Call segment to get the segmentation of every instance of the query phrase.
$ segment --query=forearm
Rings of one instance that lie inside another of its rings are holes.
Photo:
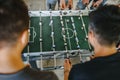
[[[69,72],[64,72],[64,80],[68,80],[69,74]]]

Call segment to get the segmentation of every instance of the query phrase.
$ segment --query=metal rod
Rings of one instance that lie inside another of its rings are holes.
[[[67,34],[68,38],[66,39],[68,39],[69,49],[72,50],[71,46],[71,42],[69,33],[68,29],[69,29],[68,27],[68,23],[69,21],[65,19],[66,26]],[[66,56],[67,54],[67,58],[69,58],[69,53],[67,52]]]
[[[30,40],[30,34],[31,36],[30,32],[30,28],[31,24],[30,26],[30,21],[29,19],[29,24],[28,35],[29,33],[28,39],[27,52],[27,61],[28,65],[29,63],[30,58],[29,60],[30,54],[30,48],[29,44]]]
[[[73,30],[74,28],[75,39],[78,51],[80,59],[80,62],[82,62],[82,57],[80,51],[79,39],[78,38],[76,28],[74,21],[74,19],[72,15],[72,11],[71,13],[71,19]]]
[[[74,21],[74,19],[71,12],[71,18],[72,26],[74,31],[76,44],[77,45],[77,49],[80,49],[79,40],[77,34],[76,27]]]
[[[53,54],[53,51],[48,51],[50,52],[34,52],[33,54],[33,52],[28,55],[30,56],[34,56],[47,55],[45,56],[50,55],[54,55],[52,54],[61,55],[66,54],[66,51],[55,51]],[[88,50],[81,49],[80,51],[82,55],[82,53],[85,55],[90,53],[90,51]],[[69,54],[73,53],[74,52],[78,52],[79,50],[68,50]],[[26,57],[27,55],[27,53],[22,54]],[[85,52],[86,54],[84,54]]]
[[[60,18],[62,30],[62,35],[64,43],[64,46],[67,53],[68,51],[67,42],[66,37],[64,25],[63,18],[62,11],[60,11]]]
[[[88,37],[88,35],[86,34],[88,34],[86,29],[84,21],[82,15],[82,14],[79,10],[79,15],[82,23],[82,27],[85,33],[86,38],[85,39],[89,38]],[[91,51],[91,47],[89,41],[88,44],[89,48]]]
[[[92,55],[91,53],[86,53],[88,54],[82,53],[80,51],[81,54],[79,56],[79,52],[78,52],[73,52],[78,54],[72,55],[71,56],[72,53],[68,53],[70,54],[69,58],[81,57],[80,58],[80,62],[81,60],[81,58],[84,57],[88,57]],[[42,57],[42,60],[47,60],[54,59],[54,56],[52,55],[53,56],[43,55],[41,55],[45,57]],[[41,57],[39,56],[34,57],[30,58],[30,62],[31,61],[41,60]],[[56,59],[63,59],[68,57],[63,57],[63,55],[67,54],[65,53],[63,54],[59,55],[61,56],[56,56]]]
[[[79,53],[80,63],[82,63],[84,61],[82,60],[82,54],[80,53],[80,51],[78,52]],[[80,49],[79,49],[80,50]]]
[[[40,56],[40,67],[42,71],[43,69],[43,58],[41,54]]]
[[[68,39],[67,37],[69,45],[69,49],[72,50],[71,45],[70,37],[68,29],[70,29],[68,27],[68,23],[69,21],[65,19],[66,26],[67,34]]]
[[[55,66],[49,66],[51,67],[46,67],[42,70],[44,71],[53,70],[60,69],[60,70],[65,68],[62,66],[56,66],[56,68],[53,67]]]
[[[57,64],[56,55],[54,53],[54,68],[56,69]]]
[[[43,41],[42,36],[42,22],[41,11],[40,12],[40,23],[39,21],[40,29],[40,51],[41,53],[43,51],[42,47],[43,49],[42,45]]]
[[[52,15],[52,11],[50,11],[50,21],[51,19],[49,26],[51,26],[51,34],[52,42],[52,46],[53,54],[54,52],[56,47],[55,42],[54,30],[53,21]],[[55,53],[54,56],[54,68],[56,68],[56,58]]]
[[[27,51],[27,62],[29,65],[29,59],[30,61],[29,56],[30,55],[29,51],[30,53],[29,48],[29,44],[28,42]]]
[[[54,34],[54,30],[53,21],[52,15],[52,11],[50,11],[50,22],[49,26],[51,27],[51,32],[52,44],[52,50],[55,51],[55,46],[56,48],[55,43],[55,39],[53,38],[55,38]]]

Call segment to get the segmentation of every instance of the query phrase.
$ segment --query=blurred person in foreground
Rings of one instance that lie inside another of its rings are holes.
[[[27,45],[28,41],[28,37],[29,19],[28,11],[27,7],[23,1],[24,0],[0,0],[0,80],[50,80],[58,80],[55,74],[51,72],[47,72],[37,71],[24,64],[21,57],[21,54],[25,46]]]

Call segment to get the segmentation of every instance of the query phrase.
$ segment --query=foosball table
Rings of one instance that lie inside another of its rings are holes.
[[[82,10],[77,10],[63,11],[59,10],[61,11],[29,11],[30,18],[29,35],[29,42],[23,52],[23,56],[25,57],[27,62],[32,61],[37,61],[39,62],[39,66],[38,67],[42,70],[50,70],[61,69],[65,68],[63,66],[64,59],[69,58],[70,58],[73,64],[75,64],[89,60],[89,56],[93,53],[91,53],[92,48],[87,39],[89,37],[87,36],[88,30],[88,15],[90,11],[86,10],[80,11]]]

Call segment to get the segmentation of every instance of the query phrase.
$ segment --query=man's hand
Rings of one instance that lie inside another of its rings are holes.
[[[82,0],[82,3],[85,5],[89,4],[89,0]]]
[[[60,0],[60,9],[63,10],[66,8],[65,0]]]
[[[66,59],[64,62],[64,80],[68,80],[69,73],[72,67],[71,63],[69,59]]]
[[[67,8],[72,9],[73,7],[73,0],[68,0],[68,2],[66,6],[65,0],[60,0],[60,9],[63,10]]]
[[[73,0],[68,0],[68,3],[67,8],[72,9],[73,7]]]
[[[72,66],[70,60],[68,59],[66,59],[64,63],[64,72],[70,72]]]
[[[99,7],[99,6],[103,1],[103,0],[99,0],[95,2],[93,2],[93,7],[97,7],[95,8]]]

